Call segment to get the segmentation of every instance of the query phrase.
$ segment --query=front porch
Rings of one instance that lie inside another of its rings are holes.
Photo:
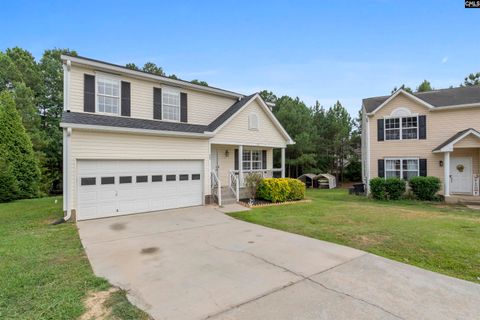
[[[280,147],[281,153],[281,164],[280,168],[273,168],[273,150],[276,148],[271,146],[251,145],[239,145],[211,144],[211,184],[213,200],[220,205],[224,202],[231,200],[237,201],[241,198],[247,197],[245,186],[245,179],[249,174],[258,173],[264,178],[277,177],[285,177],[285,147]]]
[[[433,152],[437,154],[443,154],[443,160],[438,161],[443,168],[443,195],[447,203],[470,203],[480,201],[480,133],[474,129],[467,129],[456,134],[434,150]]]

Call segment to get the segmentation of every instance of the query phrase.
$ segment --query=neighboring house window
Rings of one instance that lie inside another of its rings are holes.
[[[259,120],[257,115],[253,113],[248,115],[248,124],[249,130],[258,130],[259,126]]]
[[[162,119],[172,121],[180,121],[180,93],[173,91],[163,90],[162,99]]]
[[[385,160],[385,178],[395,177],[400,178],[404,178],[402,179],[408,180],[412,177],[419,176],[419,160],[410,158],[390,158]]]
[[[417,139],[418,135],[418,116],[410,117],[386,118],[385,121],[385,140],[398,140]]]
[[[102,113],[115,115],[119,115],[120,93],[120,82],[118,79],[110,78],[103,76],[96,76],[97,81],[96,84],[97,89],[96,94],[97,92],[97,112]]]
[[[258,170],[262,169],[262,151],[260,150],[244,150],[243,153],[242,159],[243,169],[246,170]]]

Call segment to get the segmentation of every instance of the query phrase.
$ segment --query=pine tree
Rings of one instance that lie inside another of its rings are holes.
[[[18,198],[29,198],[38,196],[39,192],[39,188],[40,172],[30,139],[24,128],[19,114],[15,106],[15,103],[11,93],[4,91],[0,94],[0,154],[7,167],[10,166],[11,170],[19,188]]]
[[[11,167],[6,161],[3,155],[0,155],[0,203],[7,202],[14,200],[18,197],[19,191],[18,184],[16,180]]]

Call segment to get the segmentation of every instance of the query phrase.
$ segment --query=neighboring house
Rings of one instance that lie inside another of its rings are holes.
[[[64,208],[67,220],[75,213],[77,220],[96,218],[206,204],[221,198],[220,185],[230,188],[237,198],[246,173],[256,171],[265,176],[272,176],[274,172],[284,177],[285,147],[293,141],[258,94],[248,96],[225,90],[128,69],[121,66],[81,57],[62,56],[64,67],[64,111],[61,124],[64,134]],[[273,148],[281,148],[282,162],[281,168],[273,169]]]
[[[478,195],[478,179],[480,171],[480,86],[472,86],[438,90],[411,94],[401,89],[389,96],[376,97],[363,100],[362,161],[362,175],[366,185],[373,177],[397,177],[408,179],[413,176],[435,176],[441,179],[443,185],[442,192],[447,198],[453,194]]]

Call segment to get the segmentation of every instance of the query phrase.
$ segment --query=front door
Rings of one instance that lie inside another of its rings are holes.
[[[472,172],[472,157],[452,157],[450,161],[450,187],[451,193],[472,193],[472,185],[473,181]]]

